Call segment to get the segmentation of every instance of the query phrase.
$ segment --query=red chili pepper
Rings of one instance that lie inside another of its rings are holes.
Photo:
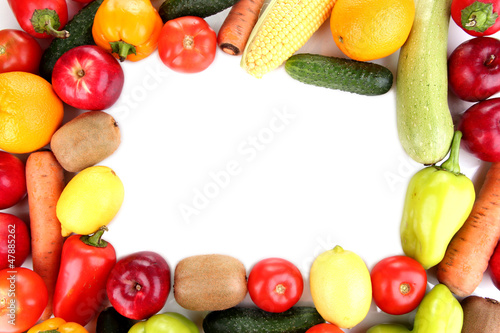
[[[7,0],[18,22],[22,29],[34,37],[39,38],[51,38],[49,37],[65,38],[69,36],[69,32],[59,30],[64,28],[68,20],[68,8],[65,0]]]
[[[97,314],[106,299],[106,284],[107,278],[116,261],[116,253],[114,247],[109,243],[101,239],[103,232],[108,229],[104,227],[90,236],[83,235],[74,235],[69,237],[64,243],[62,252],[60,269],[55,289],[53,301],[53,312],[55,317],[59,317],[68,322],[75,322],[83,326],[89,323]]]

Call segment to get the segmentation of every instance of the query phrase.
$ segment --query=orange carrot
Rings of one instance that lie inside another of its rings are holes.
[[[471,212],[468,218],[462,227],[455,235],[448,246],[445,256],[437,267],[437,277],[440,282],[448,286],[453,293],[460,297],[471,295],[480,283],[487,268],[489,260],[500,237],[500,162],[491,165]]]
[[[239,55],[243,50],[247,42],[251,32],[257,21],[264,2],[264,0],[240,0],[233,5],[221,27],[218,34],[218,46],[225,52],[232,55]]]
[[[63,168],[60,165],[51,151],[38,151],[30,154],[26,163],[26,174],[30,220],[33,270],[41,276],[46,284],[49,294],[49,302],[41,318],[43,320],[49,319],[52,314],[52,299],[59,270],[61,254],[64,239],[61,234],[61,225],[56,216],[56,205],[60,195],[65,185]]]

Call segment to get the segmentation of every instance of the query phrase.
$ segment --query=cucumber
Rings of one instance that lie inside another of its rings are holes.
[[[448,103],[447,50],[448,29],[449,25],[451,0],[417,0],[415,18],[409,37],[400,50],[397,68],[396,81],[396,109],[398,134],[401,145],[409,156],[417,162],[427,165],[435,164],[445,157],[450,148],[454,132],[454,126]]]
[[[169,0],[165,0],[160,6],[158,12],[164,23],[169,20],[184,16],[197,16],[203,18],[216,14],[234,5],[239,0]]]
[[[333,89],[340,90],[363,95],[379,95],[384,94],[391,89],[393,82],[393,74],[389,69],[381,65],[373,63],[356,61],[356,60],[312,54],[295,54],[288,59],[285,64],[285,71],[293,78],[303,83]]]
[[[258,308],[234,307],[226,310],[210,312],[203,320],[203,329],[205,333],[300,333],[304,333],[311,327],[317,324],[324,323],[325,321],[314,307],[301,306],[303,307],[294,307],[282,313],[275,313],[267,312]]]
[[[69,38],[61,39],[57,38],[53,39],[48,47],[42,55],[39,70],[41,76],[48,81],[51,82],[52,72],[56,61],[66,52],[75,47],[83,45],[95,45],[95,44],[92,34],[92,27],[94,18],[97,11],[103,0],[94,0],[94,1],[85,6],[77,13],[73,17],[66,25],[65,28],[70,34]]]

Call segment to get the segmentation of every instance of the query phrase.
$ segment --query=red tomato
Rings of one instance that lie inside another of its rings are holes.
[[[321,323],[323,324],[318,324],[312,327],[305,332],[307,333],[344,333],[340,328],[333,324],[327,323]]]
[[[42,53],[42,49],[36,40],[26,32],[20,30],[10,29],[0,30],[0,73],[15,71],[22,71],[37,74]]]
[[[500,14],[500,0],[453,0],[451,6],[451,16],[455,23],[467,33],[473,36],[486,36],[491,35],[500,30],[500,19],[494,16]],[[486,16],[490,16],[490,20],[482,20],[478,18],[483,18]],[[479,15],[478,13],[482,13],[484,15]]]
[[[48,294],[46,286],[44,282],[40,276],[32,270],[23,267],[19,267],[14,269],[4,269],[0,271],[0,332],[7,333],[17,333],[26,331],[36,323],[42,314],[48,303]]]
[[[283,312],[289,309],[299,301],[303,291],[303,278],[298,268],[292,263],[284,259],[278,258],[269,258],[260,261],[253,267],[249,275],[247,284],[250,297],[255,304],[263,310],[270,312]]]
[[[208,24],[204,19],[193,16],[184,16],[166,22],[161,31],[158,43],[158,52],[161,60],[166,66],[175,71],[183,73],[196,73],[205,70],[213,61],[215,57],[217,44],[216,33]]]
[[[402,256],[394,256],[383,259],[374,266],[371,272],[371,277],[374,302],[381,310],[389,314],[397,315],[407,313],[413,310],[418,306],[425,294],[427,281],[426,271],[419,262],[409,257],[400,255]]]

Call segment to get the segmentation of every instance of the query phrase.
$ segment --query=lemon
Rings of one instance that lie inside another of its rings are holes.
[[[94,233],[102,226],[109,224],[119,210],[123,202],[124,196],[124,189],[122,181],[111,168],[104,166],[93,166],[85,169],[73,177],[64,189],[57,203],[56,210],[56,214],[61,224],[62,232],[63,237],[74,233],[85,235]]]
[[[313,262],[310,272],[310,286],[312,298],[317,310],[325,320],[342,328],[351,328],[355,326],[365,318],[370,308],[372,297],[372,288],[369,270],[363,260],[358,255],[351,251],[346,251],[341,246],[337,246],[331,250],[326,251],[320,254]]]

